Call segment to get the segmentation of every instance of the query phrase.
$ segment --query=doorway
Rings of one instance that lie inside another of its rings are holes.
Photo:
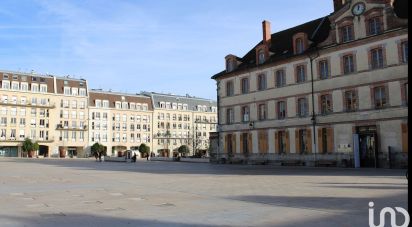
[[[47,156],[49,156],[48,152],[49,154],[49,147],[44,145],[40,145],[39,148],[39,156],[49,157]]]
[[[377,135],[376,126],[360,126],[362,127],[358,127],[357,131],[359,135],[359,149],[360,163],[360,167],[374,168],[378,168],[378,158],[377,139]]]

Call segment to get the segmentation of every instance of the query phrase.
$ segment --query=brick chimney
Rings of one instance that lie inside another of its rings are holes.
[[[339,11],[337,10],[341,9],[344,4],[345,0],[333,0],[334,6],[334,11]]]
[[[262,22],[263,36],[263,43],[267,45],[270,45],[271,37],[271,33],[270,22],[265,20]]]

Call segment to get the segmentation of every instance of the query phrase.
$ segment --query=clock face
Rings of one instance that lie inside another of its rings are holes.
[[[364,3],[362,2],[355,4],[352,9],[352,11],[353,15],[358,16],[362,14],[365,11],[365,7],[366,8]]]

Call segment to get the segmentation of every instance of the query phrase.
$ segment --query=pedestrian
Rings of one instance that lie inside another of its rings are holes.
[[[98,155],[96,151],[94,154],[96,161],[97,163],[98,159]]]
[[[131,159],[132,159],[132,162],[136,162],[137,157],[135,152],[134,154]]]
[[[99,156],[99,160],[101,163],[102,159],[102,155],[99,151],[98,158]]]

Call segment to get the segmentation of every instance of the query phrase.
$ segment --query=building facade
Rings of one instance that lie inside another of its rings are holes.
[[[119,151],[136,150],[143,143],[149,146],[154,155],[171,157],[180,145],[188,145],[191,150],[201,151],[205,155],[209,145],[209,132],[215,132],[217,123],[217,107],[215,101],[187,96],[181,96],[161,94],[147,92],[140,94],[130,94],[99,90],[89,90],[87,81],[83,79],[7,71],[0,71],[0,157],[23,157],[28,155],[22,152],[22,144],[26,137],[39,143],[39,149],[35,155],[45,157],[89,157],[92,145],[97,142],[106,147],[107,156],[118,156]]]
[[[329,15],[283,31],[271,34],[269,21],[262,22],[263,39],[242,58],[229,54],[225,59],[226,69],[212,77],[218,84],[219,129],[218,149],[214,155],[217,159],[248,162],[266,162],[314,165],[328,164],[342,166],[378,167],[407,166],[408,150],[408,19],[397,15],[392,0],[356,0],[350,1],[334,0],[334,11]]]
[[[128,150],[136,150],[143,143],[150,147],[152,151],[153,145],[152,139],[153,137],[153,109],[150,97],[142,95],[136,95],[113,92],[97,90],[90,90],[89,97],[89,120],[90,124],[89,135],[89,147],[97,142],[105,146],[108,156],[117,156],[118,152],[122,152]]]
[[[37,75],[33,73],[22,73],[3,71],[0,74],[0,81],[1,85],[0,94],[0,117],[1,121],[0,126],[0,156],[10,156],[15,157],[24,155],[20,146],[26,137],[38,142],[40,147],[37,155],[46,156],[61,153],[63,157],[67,155],[74,156],[83,155],[87,142],[87,101],[87,82],[83,80],[45,75]]]
[[[168,94],[150,93],[145,93],[145,95],[151,97],[154,109],[153,119],[154,133],[153,149],[159,156],[166,157],[176,156],[178,154],[177,149],[182,145],[187,145],[193,155],[195,150],[201,155],[207,155],[209,146],[209,134],[216,131],[217,123],[217,106],[215,101],[194,97],[188,95],[182,96]]]

